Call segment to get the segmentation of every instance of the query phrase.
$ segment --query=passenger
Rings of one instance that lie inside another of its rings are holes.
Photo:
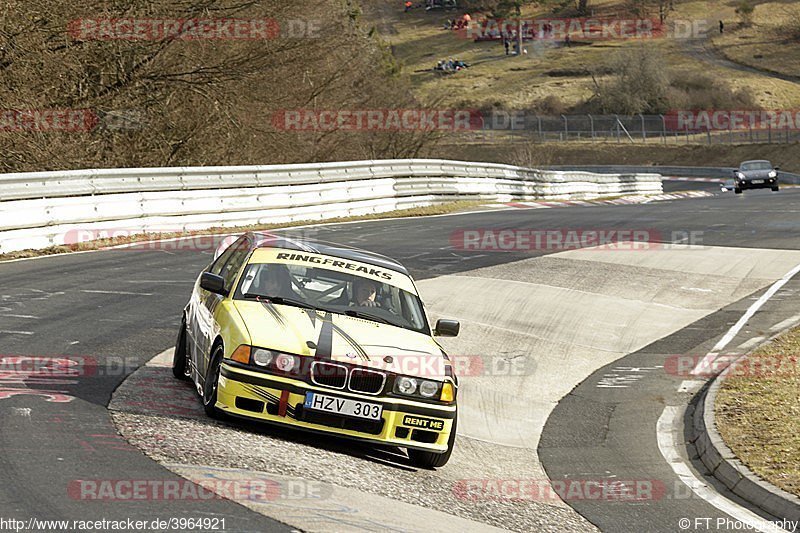
[[[353,305],[357,306],[372,307],[379,307],[379,304],[376,300],[377,297],[378,283],[368,279],[358,278],[354,283],[353,291],[354,293],[354,300]]]

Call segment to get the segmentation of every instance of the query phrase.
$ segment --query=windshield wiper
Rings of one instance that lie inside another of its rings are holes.
[[[352,309],[348,309],[343,312],[348,316],[359,318],[362,318],[386,324],[396,326],[396,325],[386,319],[385,318],[361,311],[357,311]]]
[[[295,299],[281,297],[279,296],[270,296],[253,293],[247,293],[242,296],[247,299],[255,299],[261,301],[267,301],[274,304],[292,306],[305,309],[328,311],[327,309],[315,306],[303,301]]]

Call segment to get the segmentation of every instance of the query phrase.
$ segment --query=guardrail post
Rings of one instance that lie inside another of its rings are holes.
[[[587,114],[588,117],[590,122],[590,126],[592,142],[596,141],[595,140],[595,134],[593,118],[591,114]]]
[[[562,114],[561,117],[563,118],[564,122],[564,128],[565,140],[568,140],[569,131],[568,128],[568,120],[566,116]]]
[[[661,130],[663,142],[666,146],[667,142],[666,129],[665,119],[664,116],[660,114],[659,117],[661,118],[662,128],[662,132]]]
[[[768,142],[771,143],[772,143],[772,136],[771,123],[768,122]]]
[[[540,140],[542,142],[544,142],[544,139],[542,127],[542,122],[541,117],[537,115],[538,129]]]
[[[615,115],[616,123],[616,134],[618,143],[621,143],[620,133],[620,126],[621,124],[618,115]]]

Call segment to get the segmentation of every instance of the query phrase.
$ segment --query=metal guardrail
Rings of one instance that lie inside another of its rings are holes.
[[[621,165],[565,165],[563,166],[550,166],[546,169],[568,171],[579,171],[601,173],[642,173],[655,172],[665,177],[695,177],[725,179],[731,178],[735,167],[695,167],[673,166],[643,166]],[[800,174],[779,171],[778,175],[780,182],[791,184],[800,184]]]
[[[0,175],[0,253],[69,243],[76,230],[124,230],[130,233],[202,230],[211,227],[231,227],[243,225],[318,220],[383,212],[462,199],[497,201],[541,199],[584,199],[607,195],[653,193],[662,192],[661,177],[655,173],[602,175],[582,171],[538,170],[497,164],[415,159],[364,161],[294,165],[231,167],[192,167],[90,170],[26,173]]]

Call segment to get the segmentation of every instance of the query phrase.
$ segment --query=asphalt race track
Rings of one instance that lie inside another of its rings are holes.
[[[295,230],[312,238],[366,248],[394,257],[411,269],[432,317],[450,316],[462,320],[462,335],[445,344],[451,354],[481,355],[485,364],[498,358],[525,361],[521,375],[486,374],[464,377],[458,443],[451,464],[434,472],[414,470],[401,454],[241,424],[218,424],[195,414],[190,387],[170,380],[167,367],[144,364],[174,344],[181,311],[197,273],[210,261],[210,251],[121,249],[0,263],[2,357],[68,357],[93,370],[57,378],[0,376],[0,516],[47,519],[167,519],[177,517],[225,517],[225,531],[289,531],[293,529],[363,531],[440,530],[449,515],[459,517],[453,526],[480,531],[484,524],[515,530],[680,531],[678,520],[684,517],[726,518],[727,514],[686,487],[663,456],[657,429],[666,407],[683,408],[693,395],[677,390],[686,377],[665,372],[665,360],[683,354],[705,354],[768,286],[800,263],[800,189],[787,188],[778,193],[759,191],[637,205],[571,207],[562,209],[489,209],[474,213],[425,218],[361,222]],[[152,498],[129,501],[87,498],[80,490],[86,480],[195,480],[194,468],[321,480],[340,512],[320,505],[317,513],[244,501]],[[645,251],[544,249],[517,251],[462,250],[452,236],[463,230],[645,230],[659,245]],[[657,488],[655,496],[635,501],[524,498],[466,497],[453,489],[470,480],[544,479],[558,480],[626,479],[648,481]],[[736,336],[729,351],[746,350],[751,340],[798,316],[796,302],[800,282],[790,281]],[[134,374],[159,388],[169,389],[182,409],[169,411],[125,381]],[[715,183],[693,183],[664,189],[719,191]],[[681,445],[681,454],[700,479],[703,474]]]

